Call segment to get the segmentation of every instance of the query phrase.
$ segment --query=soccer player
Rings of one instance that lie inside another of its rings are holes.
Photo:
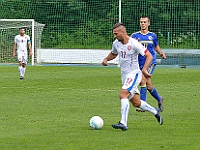
[[[14,58],[16,55],[16,48],[17,50],[17,54],[19,65],[18,70],[19,68],[20,78],[20,79],[24,79],[25,72],[27,63],[28,62],[28,58],[27,53],[28,53],[27,46],[29,47],[30,52],[30,56],[32,56],[32,48],[30,39],[29,35],[26,35],[25,32],[26,27],[25,29],[25,27],[21,27],[19,30],[20,34],[15,36],[14,40],[13,53]]]
[[[151,76],[147,71],[148,68],[152,61],[152,56],[146,48],[136,40],[128,36],[126,30],[125,26],[121,23],[116,23],[113,27],[113,32],[115,40],[113,43],[111,52],[103,59],[102,64],[103,66],[107,66],[109,61],[116,58],[118,54],[120,58],[121,77],[122,81],[122,88],[120,93],[121,107],[121,121],[117,124],[112,124],[112,127],[116,129],[120,129],[124,131],[128,129],[127,122],[129,110],[129,100],[132,104],[132,105],[143,110],[151,112],[156,118],[159,124],[161,125],[163,124],[163,120],[161,116],[160,115],[160,109],[152,107],[144,101],[140,101],[138,86],[141,81],[142,77],[142,73],[146,78],[150,78]],[[139,52],[143,57],[145,55],[146,59],[142,72],[139,68],[138,60],[138,56]]]
[[[156,34],[152,32],[150,32],[148,28],[150,24],[150,19],[146,16],[142,16],[140,19],[140,26],[141,30],[137,32],[132,34],[131,37],[136,39],[146,47],[152,55],[153,56],[153,60],[151,63],[151,64],[148,69],[147,68],[148,73],[152,75],[155,69],[156,65],[156,52],[164,59],[166,59],[166,55],[161,51]],[[147,91],[148,90],[151,95],[157,100],[158,104],[158,106],[161,112],[164,110],[163,103],[163,97],[161,97],[158,93],[156,89],[152,84],[151,78],[146,78],[144,74],[142,77],[142,80],[140,84],[140,99],[144,101],[146,101],[146,97]],[[139,66],[141,70],[143,69],[145,62],[146,58],[140,54],[138,56]],[[137,108],[136,110],[139,112],[144,112],[144,111]]]

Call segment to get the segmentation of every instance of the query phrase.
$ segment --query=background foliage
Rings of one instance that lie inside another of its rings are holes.
[[[114,24],[119,21],[119,4],[118,0],[63,0],[1,0],[0,5],[0,18],[7,19],[35,19],[35,21],[46,24],[42,37],[42,47],[45,48],[110,48],[113,37],[111,29]],[[190,1],[184,0],[122,0],[122,22],[125,24],[130,35],[139,30],[139,19],[141,15],[148,15],[151,20],[150,30],[156,33],[163,48],[200,48],[200,0],[194,0]]]

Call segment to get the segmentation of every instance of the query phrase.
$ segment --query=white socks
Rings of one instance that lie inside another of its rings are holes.
[[[155,116],[157,114],[157,110],[146,102],[142,100],[140,100],[141,102],[141,106],[139,107],[143,110],[148,111],[154,114]]]
[[[25,67],[22,69],[22,74],[24,78],[26,68]]]
[[[122,117],[120,123],[125,124],[123,125],[127,126],[127,122],[129,110],[130,106],[128,98],[123,98],[125,99],[121,99],[121,113]]]
[[[128,98],[124,98],[122,99],[121,100],[121,119],[120,123],[124,124],[126,127],[127,125],[128,116],[130,105]],[[148,111],[155,115],[157,114],[157,110],[146,102],[141,100],[140,99],[141,103],[141,106],[139,107],[143,110]]]
[[[24,77],[25,72],[26,68],[24,68],[21,66],[19,66],[18,69],[20,73],[20,76]]]

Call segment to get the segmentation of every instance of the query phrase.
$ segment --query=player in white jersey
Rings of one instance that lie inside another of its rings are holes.
[[[118,23],[113,26],[113,30],[114,38],[116,39],[113,43],[112,47],[112,51],[109,53],[107,57],[103,59],[102,64],[103,66],[107,66],[109,61],[115,58],[119,55],[121,72],[122,82],[122,88],[120,93],[121,105],[121,121],[117,124],[112,124],[112,127],[116,129],[120,129],[124,131],[128,129],[127,121],[128,117],[129,109],[129,100],[132,104],[132,105],[143,110],[148,111],[155,115],[159,124],[161,125],[163,124],[163,120],[161,116],[160,115],[160,109],[150,106],[147,102],[143,101],[140,100],[138,86],[141,81],[142,77],[142,73],[146,76],[146,78],[150,78],[151,76],[147,71],[148,68],[152,61],[152,56],[148,50],[141,44],[136,40],[128,36],[126,30],[125,26],[121,23]],[[140,54],[146,57],[146,61],[142,70],[142,72],[141,71],[139,67],[138,60],[138,54]]]
[[[32,56],[32,48],[30,38],[29,36],[25,34],[25,29],[26,28],[22,27],[19,29],[20,33],[20,34],[15,36],[14,40],[13,53],[14,58],[16,55],[16,48],[17,50],[17,54],[19,65],[18,70],[19,68],[20,75],[20,79],[24,79],[25,72],[27,63],[28,61],[28,57],[27,52],[28,54],[27,45],[29,48],[30,52],[30,56]]]

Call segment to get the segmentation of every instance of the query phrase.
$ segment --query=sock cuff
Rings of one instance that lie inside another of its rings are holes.
[[[128,98],[122,98],[121,101],[123,100],[124,101],[129,101]]]
[[[146,87],[146,84],[144,84],[139,87]]]

